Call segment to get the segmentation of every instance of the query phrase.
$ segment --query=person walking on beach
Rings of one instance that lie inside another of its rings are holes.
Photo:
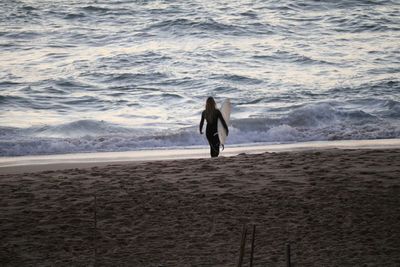
[[[219,118],[222,124],[226,131],[227,135],[229,134],[228,127],[220,111],[216,108],[216,104],[213,97],[208,97],[206,102],[206,106],[204,111],[202,112],[200,124],[200,134],[203,134],[202,128],[203,130],[204,120],[208,121],[207,122],[206,131],[206,136],[210,146],[210,153],[211,157],[218,157],[219,154],[220,140],[219,140],[217,124]]]

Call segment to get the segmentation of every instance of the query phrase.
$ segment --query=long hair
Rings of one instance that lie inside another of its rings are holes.
[[[213,120],[216,114],[216,103],[213,97],[208,97],[206,103],[205,113],[207,121],[211,123]]]

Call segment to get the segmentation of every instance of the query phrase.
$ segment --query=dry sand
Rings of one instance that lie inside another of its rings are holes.
[[[349,150],[330,149],[322,150],[256,154],[214,159],[194,159],[130,163],[88,168],[20,174],[0,174],[0,266],[235,266],[238,260],[242,226],[245,222],[250,230],[252,224],[257,225],[254,266],[285,266],[285,244],[291,243],[293,266],[400,266],[400,149]],[[247,240],[244,266],[249,266],[250,236]],[[96,223],[94,217],[94,196],[97,196]]]

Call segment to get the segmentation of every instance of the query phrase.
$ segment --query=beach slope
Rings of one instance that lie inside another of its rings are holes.
[[[187,159],[146,162],[116,163],[107,166],[0,175],[0,266],[110,266],[233,266],[238,262],[242,225],[247,224],[249,230],[254,223],[257,227],[254,266],[284,266],[286,244],[291,243],[292,261],[296,266],[400,266],[400,149],[380,149],[329,149],[240,155],[213,159]],[[249,261],[250,237],[249,233],[244,258],[246,265]]]

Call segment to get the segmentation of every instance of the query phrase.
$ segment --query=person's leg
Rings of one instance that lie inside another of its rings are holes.
[[[210,155],[211,157],[215,157],[214,154],[214,150],[212,145],[210,143]]]
[[[218,157],[219,153],[219,149],[220,143],[219,139],[218,134],[214,134],[211,138],[210,147],[210,151],[211,157]]]
[[[216,148],[212,145],[210,145],[210,151],[211,157],[218,157],[219,153],[219,147]]]

